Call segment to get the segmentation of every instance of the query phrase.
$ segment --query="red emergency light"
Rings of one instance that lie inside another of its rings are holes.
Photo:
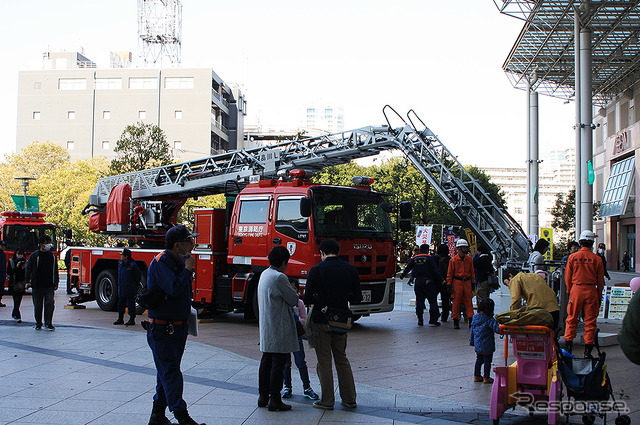
[[[293,169],[289,171],[289,175],[294,178],[304,178],[307,176],[307,172],[305,170],[299,169]]]
[[[41,212],[34,212],[14,211],[5,211],[1,213],[2,216],[10,218],[42,218],[46,216],[46,214]]]

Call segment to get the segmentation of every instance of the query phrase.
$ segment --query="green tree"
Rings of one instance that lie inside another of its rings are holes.
[[[170,164],[172,163],[172,158],[169,145],[167,141],[164,133],[157,125],[147,124],[140,122],[126,127],[116,144],[114,151],[118,156],[111,161],[110,170],[112,175],[127,173]]]
[[[565,194],[559,193],[557,196],[555,204],[551,211],[552,218],[552,227],[555,229],[559,229],[565,232],[573,233],[575,228],[575,187]]]

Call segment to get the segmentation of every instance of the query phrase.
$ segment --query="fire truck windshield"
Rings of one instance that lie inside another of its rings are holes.
[[[312,215],[316,235],[325,237],[380,238],[388,239],[392,238],[391,226],[389,216],[380,206],[385,200],[381,194],[364,190],[351,188],[339,188],[328,186],[319,186],[312,189],[313,210]]]
[[[39,245],[38,241],[41,236],[46,234],[51,237],[52,242],[54,249],[57,249],[55,230],[54,226],[40,226],[18,225],[5,225],[3,239],[6,242],[6,251],[14,251],[18,248],[22,248],[25,252],[29,253],[39,249]]]

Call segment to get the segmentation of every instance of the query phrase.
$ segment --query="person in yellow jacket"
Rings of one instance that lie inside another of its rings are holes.
[[[454,329],[460,329],[459,325],[460,313],[460,303],[465,304],[465,313],[470,325],[474,313],[472,299],[472,288],[471,284],[475,281],[475,274],[472,259],[467,255],[469,251],[469,243],[464,239],[459,239],[456,243],[456,247],[458,252],[449,262],[447,277],[448,288],[452,294],[452,316],[454,323]]]
[[[509,289],[511,297],[511,301],[510,310],[515,310],[521,308],[523,299],[527,306],[543,308],[549,312],[553,318],[554,322],[553,327],[554,333],[557,329],[559,320],[559,306],[554,290],[550,288],[545,279],[545,271],[539,271],[535,273],[518,272],[512,269],[506,269],[504,275],[509,276],[502,281]]]
[[[596,323],[604,285],[604,268],[601,258],[592,251],[596,235],[588,229],[580,234],[579,241],[581,249],[569,257],[565,271],[565,279],[566,287],[569,298],[564,336],[565,340],[565,349],[571,353],[578,320],[581,310],[583,312],[584,328],[585,357],[591,356],[595,337]]]

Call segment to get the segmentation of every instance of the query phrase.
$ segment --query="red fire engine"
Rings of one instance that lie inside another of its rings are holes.
[[[528,256],[528,239],[518,224],[502,209],[427,127],[418,131],[411,119],[419,119],[411,110],[407,117],[412,124],[393,129],[390,125],[363,128],[346,132],[223,154],[198,160],[100,179],[85,210],[90,213],[90,226],[92,230],[131,241],[133,258],[144,273],[152,258],[162,249],[166,230],[176,224],[179,210],[189,198],[222,193],[227,195],[227,208],[195,210],[195,232],[199,233],[193,253],[196,259],[196,277],[194,283],[194,303],[210,310],[227,311],[241,310],[249,317],[254,317],[257,307],[255,291],[260,273],[268,266],[267,255],[273,246],[286,246],[291,254],[287,275],[304,285],[310,267],[320,262],[317,246],[324,238],[336,238],[341,246],[340,255],[358,268],[363,289],[363,303],[350,306],[357,316],[392,310],[394,298],[395,249],[389,213],[400,213],[399,227],[410,231],[410,205],[404,202],[394,208],[384,195],[371,190],[371,180],[364,177],[354,178],[354,187],[342,187],[310,183],[308,173],[391,149],[397,149],[405,155],[453,210],[492,250],[500,261],[523,259]],[[79,292],[71,301],[77,303],[95,299],[102,309],[113,310],[117,304],[116,271],[121,248],[82,248],[72,247],[71,283]]]

